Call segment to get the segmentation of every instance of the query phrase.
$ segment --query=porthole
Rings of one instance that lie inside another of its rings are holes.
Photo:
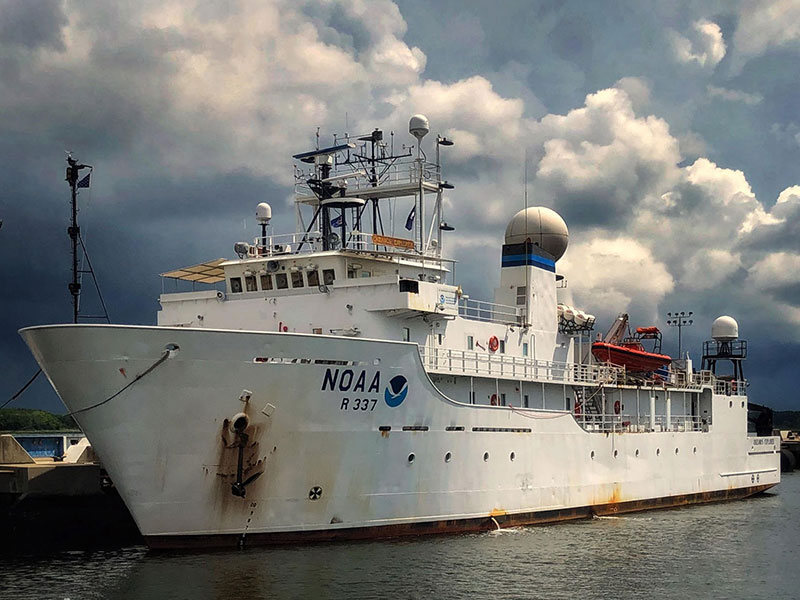
[[[510,461],[514,461],[516,457],[515,452],[512,451],[509,456]]]
[[[729,408],[732,408],[733,404],[733,402],[731,401],[729,401]]]
[[[678,455],[679,453],[679,449],[677,448],[675,448],[675,454]]]
[[[614,450],[613,454],[614,458],[617,458],[618,456],[618,450]]]
[[[483,456],[483,461],[486,462],[489,460],[489,453],[487,452],[485,452]]]
[[[693,447],[693,454],[697,454],[697,448],[695,447]]]
[[[449,463],[451,461],[452,457],[452,456],[451,452],[447,452],[445,455],[444,459],[446,463]]]
[[[409,464],[413,463],[415,459],[415,455],[414,453],[410,453],[407,459]]]
[[[591,459],[594,459],[595,457],[595,451],[591,451],[590,456]]]
[[[639,449],[636,449],[635,454],[636,457],[638,457],[640,453]]]
[[[657,449],[656,451],[656,455],[659,456],[660,456],[660,449]]]
[[[741,403],[741,407],[744,408],[745,404],[745,403],[743,400]]]

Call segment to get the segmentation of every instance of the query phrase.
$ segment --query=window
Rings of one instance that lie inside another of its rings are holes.
[[[410,329],[405,327],[402,330],[402,341],[406,342],[410,341]]]
[[[273,289],[272,276],[268,274],[264,274],[260,276],[261,284],[261,289],[264,291],[268,291]]]
[[[505,341],[503,340],[499,340],[499,351],[501,354],[505,353]]]
[[[368,278],[372,276],[372,275],[371,271],[368,271],[362,270],[360,274],[361,277],[364,278]]]
[[[414,280],[402,279],[399,282],[399,291],[401,292],[418,293],[419,291],[418,281]]]
[[[237,277],[232,277],[230,280],[231,293],[238,293],[242,292],[242,285],[241,278]]]
[[[315,269],[307,271],[307,278],[309,287],[319,287],[319,272]]]
[[[474,348],[474,340],[473,336],[469,335],[471,336],[467,336],[467,349],[469,350],[473,350]]]
[[[526,304],[527,288],[526,286],[518,286],[517,289],[516,299],[516,303],[518,306]]]
[[[528,343],[526,342],[524,342],[522,346],[522,356],[527,357],[528,355]]]
[[[470,391],[470,404],[475,404],[475,393],[474,391]]]
[[[348,279],[352,279],[357,277],[357,273],[355,269],[351,268],[348,268],[347,273],[347,277]]]
[[[323,283],[326,285],[332,285],[335,280],[335,273],[334,269],[323,269]]]
[[[286,273],[279,273],[275,275],[275,281],[277,289],[288,289],[288,281]]]
[[[500,405],[502,406],[506,406],[506,395],[505,393],[501,393],[500,396]]]
[[[525,408],[529,408],[529,397],[526,393],[523,398],[523,404]]]
[[[255,276],[245,276],[245,282],[247,292],[257,291],[257,284]]]
[[[443,342],[443,334],[439,333],[438,335],[437,333],[438,345],[440,345],[441,346]]]
[[[300,288],[304,287],[303,273],[300,271],[292,271],[291,276],[292,288]]]

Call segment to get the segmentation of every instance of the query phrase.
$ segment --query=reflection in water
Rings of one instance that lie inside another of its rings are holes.
[[[63,552],[51,556],[5,557],[0,564],[0,597],[73,598],[343,598],[522,598],[661,598],[692,597],[795,598],[800,594],[797,542],[800,538],[800,474],[787,475],[775,494],[741,502],[639,514],[542,527],[523,528],[480,534],[388,541],[259,548],[211,553],[149,553],[140,547],[88,552]]]

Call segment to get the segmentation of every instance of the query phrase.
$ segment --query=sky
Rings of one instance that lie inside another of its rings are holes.
[[[424,112],[433,131],[455,140],[444,156],[446,178],[457,186],[445,196],[445,219],[458,228],[445,241],[445,251],[459,260],[459,281],[471,297],[489,300],[499,280],[500,251],[505,225],[524,204],[524,172],[528,172],[528,204],[555,208],[570,226],[570,246],[557,268],[567,277],[569,301],[598,318],[598,331],[605,331],[618,312],[629,311],[633,325],[660,325],[665,331],[665,352],[677,354],[677,332],[665,324],[667,311],[693,311],[693,326],[683,329],[683,345],[697,363],[715,317],[735,316],[750,352],[745,368],[752,400],[780,409],[800,409],[794,378],[800,355],[800,4],[797,0],[727,1],[629,1],[299,0],[167,0],[127,2],[100,0],[0,0],[0,234],[0,404],[18,390],[38,368],[16,331],[23,326],[70,321],[69,190],[64,180],[65,150],[94,167],[91,189],[80,192],[80,223],[113,322],[154,324],[162,285],[159,272],[233,254],[233,242],[257,236],[254,205],[267,200],[273,207],[275,230],[293,231],[291,155],[312,148],[318,126],[322,137],[382,128],[405,140],[409,116]],[[43,377],[11,406],[65,410]],[[83,308],[94,310],[89,288]]]

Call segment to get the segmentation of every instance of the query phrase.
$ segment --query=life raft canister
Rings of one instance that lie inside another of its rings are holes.
[[[614,402],[614,410],[615,414],[620,414],[621,408],[621,404],[619,400],[618,400]]]
[[[491,405],[493,406],[497,406],[498,404],[498,398],[497,394],[492,394],[491,397]]]
[[[488,347],[491,352],[496,352],[499,347],[499,341],[497,337],[495,336],[491,336],[488,341]]]

